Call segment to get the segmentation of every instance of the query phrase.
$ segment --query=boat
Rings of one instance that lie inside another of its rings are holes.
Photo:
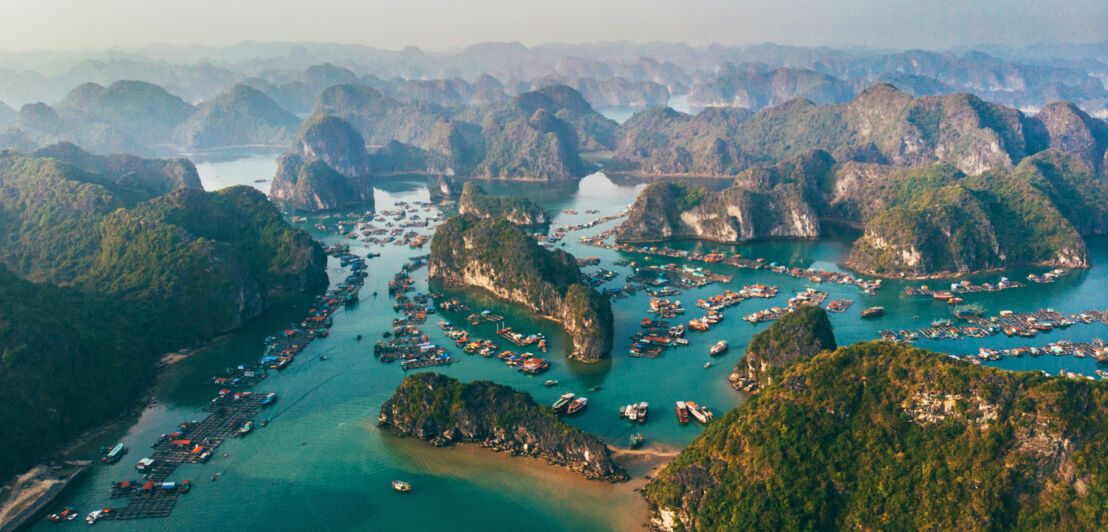
[[[553,402],[552,408],[557,412],[562,410],[566,408],[570,402],[574,400],[576,396],[573,392],[562,394],[562,396],[554,403]]]
[[[584,397],[579,397],[572,400],[568,405],[566,410],[567,414],[575,414],[585,409],[588,403],[588,399]]]
[[[152,470],[155,462],[153,458],[143,458],[135,466],[136,470],[141,471],[148,471]]]
[[[641,446],[644,438],[641,433],[635,433],[630,436],[629,445],[630,448],[635,449]]]
[[[403,493],[407,493],[411,491],[411,486],[409,483],[399,480],[394,480],[392,483],[392,488],[396,491]]]
[[[636,405],[636,419],[641,423],[645,423],[647,419],[648,410],[649,406],[647,402],[641,402]]]
[[[261,403],[262,406],[267,406],[273,404],[277,399],[277,394],[273,392],[266,394]]]
[[[704,364],[704,368],[707,369],[711,367],[711,362],[707,362]]]
[[[885,308],[881,306],[871,307],[864,309],[861,313],[861,318],[874,318],[878,317],[883,316],[885,312]]]
[[[559,384],[559,380],[550,379],[552,380],[549,380],[545,381],[544,385],[548,387],[555,386]]]
[[[698,422],[706,424],[710,422],[714,417],[714,415],[708,408],[697,405],[695,402],[687,401],[686,404],[689,412]]]
[[[92,511],[86,516],[86,520],[90,525],[93,524],[99,520],[109,517],[112,511],[109,507],[105,509]]]
[[[728,351],[729,347],[729,343],[725,340],[720,340],[710,348],[710,355],[717,356],[722,354]]]
[[[689,418],[687,404],[683,401],[676,401],[676,412],[680,423],[687,423]]]
[[[102,462],[106,464],[110,464],[118,462],[122,455],[126,454],[127,449],[123,443],[118,443],[107,453],[102,458]]]
[[[47,515],[46,519],[52,522],[57,523],[64,521],[70,521],[74,519],[78,516],[78,512],[71,508],[67,507],[60,512]]]
[[[253,430],[254,426],[254,422],[252,420],[246,422],[242,427],[238,429],[238,434],[243,435],[249,434]]]

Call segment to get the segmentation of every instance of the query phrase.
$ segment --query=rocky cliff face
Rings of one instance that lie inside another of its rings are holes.
[[[593,362],[608,356],[612,346],[613,319],[609,300],[584,283],[573,256],[560,250],[548,250],[540,246],[518,226],[503,219],[481,219],[471,216],[458,215],[448,220],[436,232],[432,240],[429,264],[430,280],[452,286],[482,289],[502,299],[521,305],[542,316],[561,322],[573,339],[573,351],[569,356],[584,362]]]
[[[508,196],[493,196],[486,194],[475,182],[465,182],[457,205],[459,214],[467,214],[483,218],[503,218],[520,226],[534,226],[548,224],[548,214],[540,207],[527,199]]]
[[[312,116],[302,124],[293,140],[291,151],[307,161],[318,160],[322,161],[339,173],[351,178],[364,178],[370,174],[369,156],[366,150],[365,142],[357,131],[345,121],[333,115],[320,114]]]
[[[949,169],[936,168],[899,183],[900,191],[891,206],[867,222],[864,235],[854,245],[847,264],[858,271],[879,275],[919,278],[943,274],[961,274],[988,269],[1030,264],[1064,267],[1086,267],[1088,263],[1086,245],[1075,227],[1043,191],[1012,173],[999,170],[969,178]]]
[[[310,212],[356,208],[373,209],[373,188],[367,176],[351,178],[341,174],[321,160],[306,161],[298,155],[287,153],[279,157],[277,171],[272,181],[269,197],[275,202],[293,209]]]
[[[808,359],[823,351],[836,349],[837,345],[827,313],[821,307],[803,306],[779,319],[768,328],[753,337],[744,355],[738,362],[729,378],[733,386],[748,392],[756,392],[762,387],[770,385],[789,367],[800,361]]]
[[[1108,126],[1102,121],[1093,118],[1076,106],[1069,102],[1054,102],[1044,107],[1035,118],[1042,123],[1049,136],[1051,148],[1065,154],[1073,155],[1087,164],[1090,171],[1094,173],[1106,171],[1103,164],[1108,156]]]
[[[628,476],[621,466],[612,461],[609,450],[599,438],[561,422],[549,407],[537,405],[529,395],[489,381],[478,381],[464,384],[450,377],[433,373],[420,373],[405,378],[393,396],[381,406],[377,426],[403,436],[412,436],[440,447],[457,443],[475,443],[484,447],[518,456],[530,456],[577,472],[590,479],[615,482],[628,480]]]
[[[626,242],[662,240],[672,238],[696,238],[724,242],[737,242],[766,237],[815,238],[821,233],[818,212],[810,199],[821,181],[830,174],[834,161],[824,152],[813,153],[766,169],[750,169],[738,175],[731,187],[718,192],[708,192],[698,187],[665,183],[654,184],[646,188],[636,201],[627,220],[618,229],[617,240]]]

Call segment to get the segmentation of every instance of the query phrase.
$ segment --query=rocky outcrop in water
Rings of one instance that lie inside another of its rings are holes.
[[[285,153],[278,160],[277,171],[272,181],[269,196],[272,201],[286,207],[302,211],[311,212],[356,208],[372,209],[374,204],[373,187],[367,177],[350,178],[340,173],[321,160],[306,161],[297,154]]]
[[[628,217],[619,228],[616,237],[621,242],[653,241],[677,238],[695,238],[724,242],[735,242],[770,237],[815,238],[821,233],[818,213],[809,200],[809,189],[817,184],[817,180],[830,173],[834,161],[824,152],[813,153],[770,168],[748,170],[739,175],[731,186],[718,192],[710,192],[700,187],[682,184],[660,183],[649,185],[637,199]]]
[[[364,139],[349,123],[333,115],[318,114],[311,117],[303,123],[293,139],[291,151],[307,161],[318,160],[323,162],[339,173],[351,178],[363,178],[372,173]]]
[[[616,482],[630,479],[624,469],[612,460],[608,448],[599,438],[560,421],[549,407],[536,404],[530,395],[490,381],[460,382],[448,376],[426,372],[406,377],[393,396],[382,405],[378,418],[378,426],[396,434],[418,438],[438,446],[445,446],[457,443],[475,443],[484,447],[518,456],[530,456],[577,472],[590,479]]]
[[[487,194],[475,182],[465,182],[457,204],[459,214],[468,214],[483,218],[503,218],[520,226],[534,226],[548,224],[548,215],[541,207],[526,199],[512,196],[495,196]]]
[[[521,305],[542,316],[562,323],[574,343],[570,357],[585,362],[593,362],[608,356],[612,347],[613,317],[609,300],[584,282],[575,258],[562,250],[549,250],[540,246],[518,226],[501,218],[480,219],[466,214],[449,218],[436,232],[432,240],[429,262],[429,278],[433,281],[456,287],[481,289],[501,299]]]
[[[821,307],[803,306],[772,323],[767,329],[756,334],[751,340],[743,357],[736,363],[734,371],[728,378],[734,387],[752,393],[773,383],[775,377],[780,375],[787,368],[800,361],[808,359],[825,350],[835,350],[837,346],[828,315]]]

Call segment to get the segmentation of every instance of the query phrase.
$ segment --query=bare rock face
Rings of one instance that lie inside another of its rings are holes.
[[[1068,102],[1054,102],[1044,107],[1036,116],[1049,133],[1050,147],[1064,153],[1073,155],[1088,164],[1092,172],[1104,172],[1104,162],[1108,156],[1108,125],[1093,118],[1076,106]]]
[[[292,151],[307,161],[318,160],[322,161],[339,173],[350,178],[363,178],[369,175],[371,171],[368,155],[363,138],[349,123],[333,115],[319,114],[311,117],[301,126],[292,144]]]
[[[595,362],[608,356],[612,348],[613,318],[609,300],[584,282],[574,257],[561,250],[548,250],[540,246],[518,226],[501,218],[480,219],[466,214],[448,219],[436,232],[432,240],[429,264],[429,278],[433,281],[456,287],[478,288],[506,301],[521,305],[542,316],[562,323],[573,340],[573,352],[568,356],[583,362]]]
[[[609,449],[599,438],[561,422],[550,408],[536,404],[530,395],[490,381],[460,382],[448,376],[427,372],[406,377],[392,397],[381,406],[377,426],[403,436],[412,436],[441,447],[459,443],[475,443],[487,448],[517,456],[530,456],[575,471],[590,479],[616,482],[629,480],[627,472],[612,460]]]
[[[657,183],[646,188],[635,202],[627,219],[618,229],[617,240],[625,242],[654,241],[676,238],[695,238],[724,242],[738,242],[767,237],[814,238],[820,235],[819,218],[811,200],[816,186],[830,175],[834,161],[828,153],[815,151],[769,168],[754,168],[737,175],[731,187],[718,192],[709,192],[702,188],[683,184]]]
[[[311,212],[352,208],[373,208],[373,189],[368,177],[350,178],[339,173],[321,160],[305,161],[298,155],[287,153],[278,158],[278,167],[269,192],[270,199],[276,203],[297,210]]]

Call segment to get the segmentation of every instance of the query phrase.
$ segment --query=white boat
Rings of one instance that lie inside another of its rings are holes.
[[[108,510],[96,510],[89,513],[86,517],[86,521],[91,525],[103,518]]]
[[[569,403],[575,399],[575,393],[565,393],[552,405],[553,409],[557,412],[567,407]]]
[[[567,414],[574,414],[582,410],[587,407],[588,399],[584,397],[578,397],[570,402],[567,408]]]
[[[392,483],[393,490],[404,493],[410,492],[411,488],[410,484],[406,482],[398,480],[394,480]]]
[[[689,401],[686,404],[690,413],[694,419],[701,423],[707,424],[714,418],[714,414],[706,407],[699,406],[695,402]]]
[[[725,353],[729,348],[729,343],[725,340],[720,340],[710,348],[710,355],[715,356]]]

